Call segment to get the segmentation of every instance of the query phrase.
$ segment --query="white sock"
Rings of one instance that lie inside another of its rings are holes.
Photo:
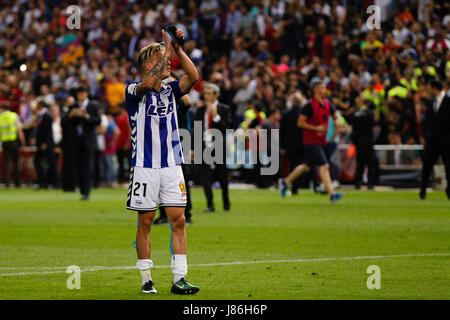
[[[153,263],[151,259],[139,259],[136,264],[136,265],[140,272],[142,280],[142,285],[143,285],[147,282],[152,280],[150,270],[153,265]]]
[[[148,270],[140,270],[140,272],[142,280],[142,285],[143,285],[149,281],[151,281],[152,280],[151,275],[150,269],[146,269]]]
[[[178,281],[186,276],[188,267],[187,266],[187,259],[185,254],[174,254],[172,257],[172,264],[171,262],[172,267],[172,271],[174,275],[174,283],[178,282]]]

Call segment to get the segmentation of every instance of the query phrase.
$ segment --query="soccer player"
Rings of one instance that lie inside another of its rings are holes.
[[[188,283],[185,279],[187,272],[185,221],[184,213],[186,202],[186,189],[181,166],[183,159],[179,136],[177,115],[176,111],[178,107],[177,101],[185,94],[189,92],[198,79],[198,73],[195,66],[179,45],[173,41],[169,41],[166,32],[162,31],[165,44],[153,43],[141,49],[138,56],[138,62],[141,72],[141,82],[129,84],[126,89],[126,98],[125,102],[130,121],[132,146],[132,154],[130,180],[127,202],[127,208],[138,212],[138,224],[136,240],[136,245],[138,260],[136,264],[142,276],[142,293],[157,293],[152,280],[150,270],[153,265],[150,255],[150,247],[149,236],[157,205],[165,208],[172,230],[171,241],[172,263],[171,263],[174,279],[171,291],[174,294],[194,294],[199,291],[198,287]],[[186,74],[179,81],[161,82],[170,75],[170,60],[177,55]],[[179,29],[176,36],[184,38],[183,33]]]
[[[343,194],[334,192],[329,171],[329,164],[327,158],[325,149],[327,144],[326,137],[327,129],[330,115],[332,116],[337,129],[339,127],[338,118],[328,99],[325,98],[326,94],[326,87],[324,83],[317,81],[312,85],[313,97],[305,106],[298,120],[298,126],[304,129],[303,139],[305,154],[305,162],[294,169],[285,179],[279,178],[279,187],[282,197],[285,197],[289,185],[304,173],[310,171],[314,164],[319,168],[319,174],[330,197],[332,204],[342,198]]]

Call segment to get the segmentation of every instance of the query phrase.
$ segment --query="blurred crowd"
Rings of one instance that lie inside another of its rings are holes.
[[[303,105],[311,95],[311,84],[319,80],[326,84],[329,99],[338,111],[346,112],[354,107],[372,109],[377,127],[375,144],[424,144],[422,124],[428,98],[427,83],[437,79],[449,90],[450,72],[450,2],[443,0],[382,0],[368,1],[346,0],[246,0],[229,1],[211,0],[160,0],[156,1],[110,0],[53,1],[39,0],[4,0],[0,9],[0,104],[7,104],[10,110],[18,114],[22,124],[25,145],[36,145],[36,132],[46,108],[51,119],[55,156],[61,155],[64,141],[62,125],[74,103],[80,102],[77,96],[81,88],[87,88],[89,99],[97,102],[101,111],[97,133],[96,162],[101,173],[96,181],[110,185],[126,181],[130,142],[127,115],[123,108],[126,85],[140,79],[135,54],[143,47],[155,41],[161,41],[161,25],[174,24],[185,33],[186,41],[184,48],[198,68],[200,79],[190,94],[191,111],[203,103],[203,85],[213,83],[220,87],[219,101],[230,106],[234,128],[251,128],[270,124],[269,128],[280,128],[281,116],[268,119],[275,111],[286,112],[295,104]],[[68,30],[66,23],[73,11],[67,13],[66,8],[73,3],[81,8],[81,30]],[[381,29],[370,30],[366,23],[369,15],[366,10],[372,3],[380,7]],[[175,59],[171,64],[174,77],[182,75],[180,63]],[[348,135],[337,136],[338,142],[348,142]]]

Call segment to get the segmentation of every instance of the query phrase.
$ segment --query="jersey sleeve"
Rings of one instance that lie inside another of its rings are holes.
[[[311,103],[307,103],[303,108],[301,114],[307,117],[308,119],[312,117],[314,113],[313,107],[312,107]]]
[[[175,80],[167,83],[172,89],[173,94],[174,93],[176,101],[177,100],[179,100],[183,95],[183,94],[180,88],[179,84],[179,80]]]
[[[136,88],[138,84],[139,86],[139,82],[137,83],[132,83],[127,86],[125,90],[125,104],[127,111],[131,112],[132,111],[137,109],[139,104],[139,97],[136,96]]]

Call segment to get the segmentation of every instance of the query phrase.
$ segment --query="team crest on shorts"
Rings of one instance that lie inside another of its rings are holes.
[[[182,180],[179,184],[179,185],[182,195],[186,195],[186,188],[184,180],[183,182]]]

